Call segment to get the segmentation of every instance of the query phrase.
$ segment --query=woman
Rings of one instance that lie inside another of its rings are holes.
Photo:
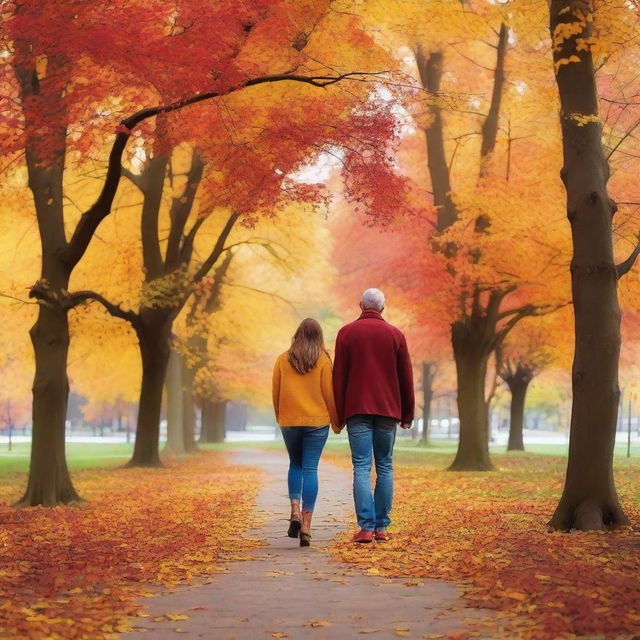
[[[329,422],[337,430],[337,414],[333,394],[331,361],[324,344],[322,328],[315,319],[307,318],[300,324],[293,337],[290,349],[278,357],[273,372],[273,403],[277,422],[281,427],[283,437],[290,459],[288,478],[289,497],[291,502],[291,513],[288,535],[295,538],[300,536],[300,546],[309,546],[311,538],[311,522],[318,491],[317,471],[319,459],[328,436]]]

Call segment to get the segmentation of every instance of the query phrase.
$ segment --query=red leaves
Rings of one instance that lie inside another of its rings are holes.
[[[557,502],[558,486],[556,478],[561,476],[564,461],[544,456],[496,457],[497,464],[510,467],[497,474],[459,474],[424,468],[431,456],[421,455],[420,466],[397,466],[396,493],[393,518],[397,532],[383,550],[362,550],[342,543],[333,550],[341,559],[367,567],[374,566],[387,576],[442,579],[458,583],[470,606],[496,610],[498,614],[481,623],[483,636],[548,640],[586,635],[610,638],[636,633],[640,624],[640,585],[638,581],[638,531],[629,528],[610,533],[597,532],[565,534],[548,534],[545,525]],[[627,496],[625,509],[636,523],[640,515],[638,484],[639,468],[618,470],[621,494]]]
[[[221,562],[252,546],[251,542],[236,535],[248,525],[246,517],[258,484],[256,476],[247,470],[226,466],[218,454],[201,454],[180,465],[161,470],[89,470],[76,473],[74,480],[90,503],[79,506],[15,511],[8,504],[23,479],[13,474],[0,488],[0,521],[4,524],[0,533],[0,628],[15,638],[104,638],[116,631],[126,629],[125,619],[141,610],[136,601],[140,596],[151,596],[146,585],[153,583],[172,585],[197,575],[217,571]]]

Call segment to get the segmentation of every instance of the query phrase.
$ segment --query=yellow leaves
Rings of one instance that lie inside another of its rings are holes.
[[[579,127],[584,126],[590,123],[597,123],[601,122],[599,116],[594,114],[585,114],[571,113],[565,118],[575,121]]]
[[[304,626],[308,626],[314,628],[328,627],[332,623],[326,620],[308,620],[304,625]]]
[[[189,619],[189,616],[183,614],[173,613],[167,613],[163,615],[167,619],[171,621],[180,621]]]
[[[570,57],[557,59],[554,64],[556,74],[561,67],[572,63],[579,63],[581,62],[580,58],[576,55],[571,55]]]
[[[0,520],[12,522],[7,540],[2,544],[2,569],[0,573],[0,628],[11,637],[78,638],[104,639],[128,629],[127,619],[143,612],[138,599],[153,595],[145,585],[153,583],[184,584],[191,576],[216,573],[229,557],[246,558],[246,552],[257,544],[237,534],[252,524],[247,514],[258,486],[258,475],[250,470],[227,466],[220,454],[205,453],[161,470],[85,470],[74,474],[75,484],[89,502],[81,509],[70,507],[24,510],[17,521],[10,506],[21,484],[16,476],[0,478]],[[164,621],[179,622],[190,618],[186,613],[172,611],[158,617]]]
[[[279,639],[286,638],[288,638],[289,637],[287,633],[283,632],[272,632],[271,635],[271,637]]]
[[[640,595],[637,579],[637,526],[614,533],[584,533],[577,535],[548,535],[544,525],[556,505],[566,460],[541,455],[496,456],[495,462],[501,467],[500,478],[480,474],[454,475],[442,470],[451,459],[440,455],[420,455],[396,452],[396,479],[392,530],[394,537],[381,549],[368,549],[364,553],[339,539],[330,549],[339,559],[359,567],[366,573],[374,566],[380,575],[414,581],[428,577],[456,583],[470,606],[493,609],[496,613],[483,621],[471,622],[471,632],[459,637],[469,637],[480,631],[480,637],[503,638],[532,638],[531,629],[536,628],[535,637],[540,640],[575,637],[627,637],[638,631]],[[640,466],[636,463],[619,469],[616,476],[622,493],[627,497],[625,507],[634,523],[640,518]],[[509,629],[501,628],[499,620],[509,619]],[[398,627],[395,635],[402,635],[406,627]]]

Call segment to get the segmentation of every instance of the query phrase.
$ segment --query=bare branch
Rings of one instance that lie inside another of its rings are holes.
[[[618,279],[629,272],[634,265],[638,256],[640,253],[640,233],[638,239],[638,243],[631,253],[627,259],[620,263],[615,267]]]
[[[100,303],[110,315],[127,321],[135,328],[138,324],[140,319],[138,314],[131,310],[125,310],[120,305],[109,302],[106,298],[96,292],[88,290],[83,290],[67,294],[70,306],[67,308],[72,308],[85,302],[93,300]]]
[[[226,241],[239,215],[233,212],[229,217],[223,229],[220,234],[216,243],[210,254],[197,271],[192,279],[195,284],[207,275],[224,250]]]

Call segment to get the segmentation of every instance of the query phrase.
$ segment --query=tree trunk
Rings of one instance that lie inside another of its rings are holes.
[[[526,395],[531,378],[514,375],[505,379],[511,393],[510,418],[509,435],[507,449],[509,451],[524,451],[523,433],[524,421],[524,412]]]
[[[429,434],[431,407],[433,392],[434,368],[432,364],[427,362],[423,362],[422,367],[423,411],[422,409],[423,427],[421,440],[421,444],[426,447],[429,443]]]
[[[143,370],[134,450],[131,460],[127,463],[127,467],[162,467],[159,456],[159,437],[163,387],[170,353],[170,342],[172,318],[164,309],[143,309],[137,331]]]
[[[213,443],[219,443],[224,442],[225,430],[225,421],[226,401],[221,402],[208,399],[203,399],[202,406],[202,427],[201,431],[200,442]]]
[[[69,344],[69,333],[67,312],[59,309],[53,310],[41,304],[36,322],[30,330],[31,340],[34,348],[36,369],[33,385],[32,432],[31,455],[27,489],[18,504],[22,506],[51,506],[80,499],[73,486],[67,467],[65,449],[65,426],[69,388],[67,373],[67,360]],[[43,269],[43,278],[51,275],[50,270]]]
[[[434,203],[438,211],[437,220],[437,230],[442,231],[453,224],[458,216],[458,210],[451,196],[451,189],[449,169],[445,151],[442,112],[442,107],[436,101],[428,107],[431,118],[430,125],[424,130],[426,139],[428,158],[428,165],[434,197]],[[442,51],[434,51],[426,57],[421,46],[417,49],[416,60],[422,83],[425,89],[435,96],[439,92],[443,70],[443,61],[444,55]]]
[[[32,390],[33,397],[32,418],[32,439],[29,475],[27,488],[18,505],[23,506],[51,506],[80,499],[73,486],[67,467],[65,448],[65,426],[69,389],[67,373],[67,360],[70,339],[68,321],[68,310],[61,305],[41,303],[39,307],[37,321],[29,331],[35,355],[35,373]],[[28,149],[27,164],[29,175],[29,186],[33,193],[42,245],[41,281],[54,292],[68,291],[70,271],[59,259],[59,248],[65,246],[64,229],[62,223],[62,168],[56,166],[48,168],[41,167]]]
[[[167,440],[164,451],[173,455],[182,455],[186,452],[184,444],[183,409],[182,357],[172,347],[170,354],[168,363],[165,383],[167,394]]]
[[[561,175],[567,194],[567,209],[573,244],[571,275],[575,320],[575,349],[572,373],[572,389],[573,393],[568,464],[564,489],[560,502],[549,524],[552,528],[566,531],[574,528],[584,530],[609,528],[629,523],[618,501],[613,475],[613,454],[619,397],[618,368],[620,341],[620,313],[617,295],[618,271],[614,262],[612,235],[612,218],[616,208],[606,192],[609,171],[602,145],[602,126],[599,119],[596,83],[591,51],[580,44],[591,37],[593,30],[593,8],[590,2],[582,2],[576,16],[576,3],[569,0],[552,0],[550,12],[550,30],[556,42],[553,52],[560,98],[564,164]],[[563,39],[557,35],[563,31],[570,34]]]
[[[182,405],[183,409],[183,440],[184,448],[187,453],[192,453],[198,450],[195,438],[196,419],[195,412],[195,405],[193,385],[193,373],[187,365],[184,357],[180,358],[182,371],[183,389]]]
[[[489,454],[488,441],[488,409],[485,397],[485,385],[488,359],[493,347],[486,341],[483,328],[484,323],[473,317],[464,321],[455,321],[452,326],[452,343],[456,368],[458,391],[457,397],[460,432],[458,447],[455,459],[448,469],[452,471],[481,471],[494,470]]]
[[[226,408],[227,402],[214,402],[213,419],[213,438],[212,442],[217,443],[223,443],[225,439],[226,427],[226,422],[225,418],[226,414]]]

